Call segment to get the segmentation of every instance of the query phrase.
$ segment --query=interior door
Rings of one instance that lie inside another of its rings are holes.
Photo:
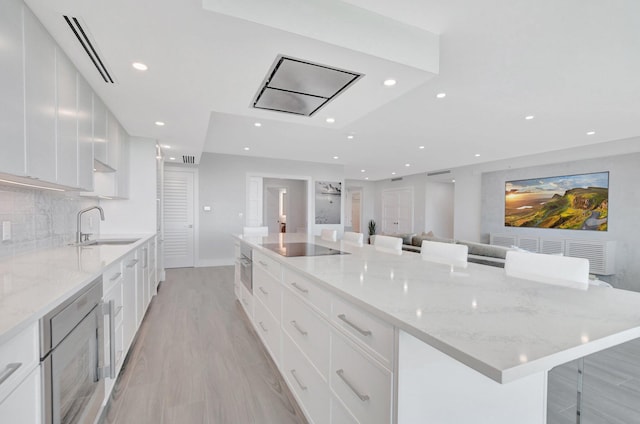
[[[164,193],[164,268],[194,267],[194,172],[189,169],[169,169],[165,168],[163,189]]]
[[[413,231],[413,193],[411,189],[406,188],[394,189],[384,190],[382,194],[382,227],[381,231],[388,234],[401,233],[409,233]]]

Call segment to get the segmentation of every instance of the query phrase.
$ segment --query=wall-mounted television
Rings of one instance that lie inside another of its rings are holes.
[[[600,231],[607,231],[608,225],[608,200],[609,172],[592,173],[529,179],[525,180],[506,181],[505,186],[505,226]]]

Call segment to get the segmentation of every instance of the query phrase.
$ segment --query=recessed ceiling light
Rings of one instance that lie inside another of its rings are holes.
[[[156,159],[160,159],[163,157],[159,155],[158,156],[157,154]]]
[[[385,79],[383,83],[385,86],[390,87],[396,85],[397,81],[394,79]]]
[[[419,149],[423,149],[426,147],[424,146],[419,146]]]
[[[455,183],[457,181],[454,179],[452,179],[452,183]]]
[[[365,180],[368,180],[369,178],[370,177],[365,177]]]
[[[595,131],[590,131],[585,134],[589,135],[594,135],[595,133]]]
[[[363,173],[367,171],[365,169],[360,169],[362,170],[359,172]]]
[[[329,118],[326,118],[326,122],[329,123],[334,123],[335,121],[335,119],[331,117],[327,117]]]
[[[436,96],[437,98],[441,99],[446,97],[446,93],[442,92],[440,94],[439,92]]]
[[[404,166],[406,167],[410,167],[411,166],[410,163],[406,163]]]
[[[337,156],[333,156],[333,160],[334,159],[336,160],[340,158]]]
[[[480,155],[481,154],[477,153],[476,152],[475,157],[480,157]]]
[[[354,139],[354,135],[349,135],[348,134],[347,139]]]
[[[249,147],[245,147],[243,148],[245,151],[249,151],[251,149]]]
[[[139,62],[135,62],[133,63],[132,64],[133,68],[140,71],[145,71],[149,68],[148,67],[146,64]]]
[[[525,115],[525,120],[530,120],[534,119],[535,116],[533,115],[527,115],[526,117]]]
[[[165,124],[165,123],[161,121],[157,121],[156,120],[155,125],[160,126],[164,126]]]
[[[256,127],[260,127],[263,125],[259,122],[255,122],[254,125]]]
[[[166,149],[170,149],[171,147],[172,146],[168,145],[164,144],[166,145],[161,145],[161,147]]]
[[[392,172],[391,175],[396,175],[396,172]]]
[[[171,157],[168,159],[172,160],[175,160],[175,157]]]

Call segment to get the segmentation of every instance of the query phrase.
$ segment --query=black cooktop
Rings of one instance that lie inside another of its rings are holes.
[[[349,254],[349,253],[319,245],[301,242],[290,242],[288,243],[283,243],[263,244],[262,247],[273,251],[283,256],[288,257],[311,256],[338,255]]]

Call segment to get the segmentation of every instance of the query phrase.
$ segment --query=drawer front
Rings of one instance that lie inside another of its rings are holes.
[[[355,417],[348,411],[338,398],[332,395],[331,402],[331,424],[359,424]]]
[[[332,367],[330,377],[330,385],[334,392],[347,408],[361,423],[374,424],[390,424],[392,417],[392,373],[375,362],[350,341],[336,331],[332,331],[332,348],[331,355]]]
[[[106,293],[122,279],[123,277],[122,261],[118,261],[107,268],[103,272],[103,293]]]
[[[307,360],[291,339],[285,334],[283,337],[283,357],[282,372],[289,386],[296,396],[299,404],[311,422],[318,424],[329,423],[330,409],[330,392],[327,384],[314,368]]]
[[[0,399],[0,419],[3,423],[38,424],[41,422],[42,412],[41,391],[41,374],[39,366],[30,373],[8,397],[4,399]]]
[[[320,373],[326,381],[328,381],[330,350],[329,352],[330,340],[330,331],[329,324],[294,294],[288,290],[284,290],[283,297],[284,304],[282,326],[289,335]]]
[[[252,255],[253,269],[260,268],[272,275],[272,276],[278,280],[282,279],[281,278],[281,272],[282,272],[280,263],[275,260],[268,257],[260,252],[253,250]]]
[[[335,296],[332,301],[332,320],[334,324],[343,330],[350,336],[367,349],[369,349],[371,354],[383,363],[388,369],[392,369],[392,363],[394,340],[393,326],[381,320],[356,306]]]
[[[308,302],[321,314],[328,317],[330,309],[330,296],[328,292],[321,288],[315,283],[300,275],[286,268],[284,270],[283,277],[284,285],[299,296]]]
[[[37,321],[8,341],[0,346],[0,376],[5,380],[0,383],[0,401],[10,393],[18,384],[39,362],[39,346],[38,335],[39,333]]]
[[[249,318],[253,320],[253,297],[242,284],[240,287],[240,302],[246,313]]]
[[[276,364],[280,364],[280,349],[281,329],[279,324],[267,309],[265,305],[258,299],[254,299],[254,324],[256,331],[262,339],[265,345],[271,354],[273,359]]]
[[[282,293],[281,284],[279,279],[275,279],[272,275],[260,268],[254,270],[253,281],[253,289],[254,295],[262,301],[276,319],[280,322],[282,299],[281,300]]]

